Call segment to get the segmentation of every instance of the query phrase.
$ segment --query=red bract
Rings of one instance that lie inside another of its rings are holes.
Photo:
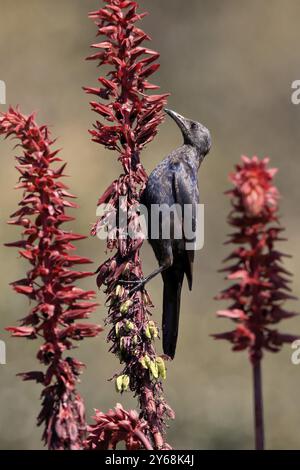
[[[147,80],[159,67],[157,61],[159,54],[142,44],[151,38],[135,25],[144,15],[137,12],[138,4],[132,1],[108,0],[106,7],[89,14],[98,27],[98,34],[101,38],[100,42],[91,46],[97,51],[87,59],[97,61],[100,66],[104,65],[109,68],[107,75],[98,79],[100,86],[95,88],[85,88],[86,92],[97,97],[98,101],[91,102],[92,109],[101,117],[90,132],[94,141],[118,152],[124,172],[118,179],[111,184],[100,199],[99,204],[110,204],[110,212],[118,213],[119,198],[123,197],[121,211],[126,218],[128,227],[135,233],[139,226],[138,214],[134,209],[138,206],[140,195],[147,181],[147,175],[140,161],[140,152],[146,144],[152,141],[156,134],[158,126],[163,120],[163,108],[166,102],[167,95],[150,95],[147,91],[158,89]],[[108,321],[112,326],[108,338],[111,343],[111,351],[117,355],[124,367],[123,371],[116,377],[117,383],[120,378],[125,377],[123,385],[119,383],[118,391],[132,390],[138,397],[141,410],[141,416],[148,424],[144,431],[155,449],[167,448],[164,436],[166,418],[174,414],[164,400],[161,380],[165,375],[165,366],[163,358],[157,357],[152,340],[158,335],[155,323],[151,322],[149,309],[152,305],[147,292],[137,292],[129,297],[129,288],[123,281],[136,281],[143,277],[142,267],[139,252],[143,239],[133,239],[118,226],[114,229],[109,227],[109,216],[107,212],[95,225],[92,231],[93,236],[103,227],[109,228],[107,243],[108,248],[117,250],[115,254],[98,269],[98,287],[105,284],[109,305]]]
[[[75,389],[84,364],[63,354],[75,347],[72,341],[95,336],[102,330],[101,326],[75,322],[89,317],[97,305],[93,300],[95,293],[77,288],[74,284],[77,280],[91,275],[92,273],[72,270],[73,265],[91,262],[87,259],[69,254],[76,248],[71,242],[86,237],[61,229],[62,224],[75,219],[65,214],[66,207],[77,207],[68,200],[73,197],[61,181],[65,164],[55,168],[54,163],[61,162],[57,150],[52,150],[53,141],[46,126],[39,127],[36,123],[33,114],[27,117],[12,108],[0,118],[0,134],[18,139],[23,150],[23,154],[17,157],[17,169],[21,175],[17,188],[23,189],[23,198],[19,204],[20,208],[11,217],[10,224],[22,227],[22,240],[6,245],[19,248],[20,256],[29,261],[31,267],[25,278],[13,282],[12,286],[15,291],[26,296],[35,303],[28,316],[21,320],[21,326],[7,328],[15,337],[25,337],[29,339],[42,338],[44,342],[40,348],[37,357],[46,368],[45,372],[31,372],[19,374],[25,380],[34,380],[45,387],[42,393],[43,406],[38,418],[38,424],[45,426],[43,438],[49,449],[81,449],[85,436],[86,426],[83,400]]]
[[[115,450],[117,446],[120,442],[125,442],[126,448],[128,450],[136,450],[143,449],[152,450],[152,447],[145,435],[149,431],[147,423],[142,419],[140,419],[136,411],[129,411],[124,410],[121,404],[117,404],[114,410],[109,410],[109,412],[105,414],[97,410],[94,419],[96,423],[88,428],[89,436],[87,443],[87,449],[94,450],[104,450],[108,449]]]
[[[236,247],[230,256],[226,257],[226,262],[232,261],[231,265],[221,271],[227,273],[227,280],[232,281],[231,285],[219,294],[217,299],[231,301],[228,309],[217,312],[220,317],[227,317],[236,323],[235,329],[229,332],[213,335],[217,339],[225,339],[231,342],[235,351],[247,349],[257,377],[260,382],[260,363],[264,350],[275,352],[279,351],[284,343],[292,342],[297,336],[280,333],[274,326],[284,319],[292,317],[297,314],[284,309],[284,302],[289,299],[295,299],[290,292],[290,274],[283,266],[283,258],[288,256],[277,249],[276,244],[284,240],[281,235],[284,229],[279,223],[278,209],[279,193],[273,182],[273,178],[278,170],[268,168],[269,159],[260,160],[256,157],[251,158],[243,157],[241,164],[237,165],[235,173],[231,174],[230,178],[234,185],[233,189],[227,192],[231,199],[231,203],[233,208],[229,215],[228,222],[234,231],[229,236],[228,244],[232,244]],[[263,447],[263,436],[257,446]]]

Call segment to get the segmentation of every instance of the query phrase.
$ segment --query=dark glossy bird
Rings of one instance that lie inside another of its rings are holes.
[[[171,222],[165,216],[159,217],[158,228],[159,237],[157,234],[157,216],[155,220],[150,208],[165,204],[169,207],[176,205],[182,209],[182,215],[186,204],[193,208],[191,218],[192,230],[195,234],[196,224],[196,207],[199,203],[198,171],[203,160],[211,148],[211,139],[209,130],[199,123],[186,118],[171,110],[164,110],[177,124],[183,135],[183,145],[176,149],[159,164],[150,175],[140,202],[148,209],[148,238],[160,267],[142,281],[143,285],[158,274],[162,273],[163,283],[163,318],[162,322],[163,336],[163,347],[164,353],[173,359],[175,354],[178,333],[181,293],[183,280],[186,275],[189,288],[191,291],[193,280],[193,266],[194,256],[193,239],[187,237],[185,221],[174,213]],[[165,237],[167,230],[166,224],[169,224],[169,236]],[[181,235],[178,237],[178,224]],[[155,229],[156,236],[153,236],[153,229]]]

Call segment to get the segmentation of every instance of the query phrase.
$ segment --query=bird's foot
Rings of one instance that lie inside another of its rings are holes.
[[[138,284],[142,282],[141,279],[137,279],[135,280],[119,280],[118,283],[120,284],[127,285],[134,284]]]
[[[142,279],[130,280],[119,280],[118,283],[125,286],[125,287],[133,285],[135,286],[130,290],[129,291],[128,295],[130,296],[142,289],[147,281],[146,277]]]
[[[131,296],[137,292],[138,291],[143,289],[145,285],[146,281],[146,279],[142,279],[144,280],[140,280],[136,286],[132,289],[129,292],[129,296]]]

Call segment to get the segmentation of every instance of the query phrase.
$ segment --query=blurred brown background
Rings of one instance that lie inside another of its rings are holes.
[[[227,175],[242,154],[268,156],[280,171],[276,180],[282,196],[281,209],[289,240],[283,248],[294,256],[286,264],[295,274],[293,288],[296,295],[299,290],[300,268],[299,232],[300,106],[291,105],[291,82],[300,78],[299,33],[300,2],[296,0],[190,0],[186,2],[175,0],[141,0],[141,7],[150,11],[150,16],[143,21],[143,28],[154,38],[151,47],[161,52],[161,69],[155,78],[164,92],[172,92],[168,106],[185,115],[201,121],[212,130],[213,148],[200,173],[201,197],[206,206],[205,247],[197,256],[194,290],[191,294],[184,288],[179,345],[176,360],[169,367],[165,390],[168,401],[176,411],[178,419],[170,424],[168,440],[176,448],[225,449],[247,449],[253,446],[251,372],[246,353],[231,353],[229,343],[212,341],[209,334],[231,328],[230,321],[215,319],[215,311],[223,306],[212,299],[225,283],[217,271],[228,249],[222,246],[227,232],[226,217],[230,206],[223,193],[228,186]],[[88,234],[90,225],[94,221],[97,198],[121,169],[114,154],[90,142],[87,130],[96,116],[89,110],[88,97],[80,90],[83,85],[95,86],[98,72],[94,63],[83,62],[97,31],[86,15],[103,4],[96,0],[15,0],[0,0],[0,78],[7,84],[7,103],[20,104],[24,113],[39,110],[39,121],[50,123],[63,149],[62,157],[68,162],[69,185],[79,198],[80,205],[74,230]],[[37,343],[10,339],[2,329],[24,315],[28,308],[25,297],[13,294],[7,284],[22,275],[25,265],[12,249],[1,248],[1,338],[7,342],[7,365],[0,368],[0,448],[5,449],[40,449],[40,431],[34,423],[39,410],[39,386],[23,382],[15,376],[18,371],[35,370]],[[288,449],[300,447],[299,425],[300,419],[300,368],[291,364],[291,349],[286,346],[279,355],[266,355],[263,365],[267,448]],[[128,395],[118,396],[107,380],[119,365],[109,352],[103,333],[98,339],[84,341],[74,353],[88,365],[80,389],[86,401],[88,416],[95,407],[106,410],[120,400],[127,406],[135,407],[137,402]],[[1,143],[1,244],[18,238],[17,230],[4,224],[15,208],[20,196],[12,189],[18,177],[14,168],[12,143]],[[143,153],[143,162],[149,171],[180,142],[180,134],[171,119],[161,126],[158,138]],[[96,238],[80,243],[80,252],[98,262],[105,259],[104,245]],[[156,307],[154,315],[160,322],[161,308],[161,280],[151,282],[150,291]],[[151,249],[146,245],[143,250],[144,270],[147,274],[156,266]],[[300,333],[300,319],[286,321],[281,327],[283,331]],[[96,321],[104,322],[105,310],[102,305],[95,316]],[[290,307],[300,311],[298,302]]]

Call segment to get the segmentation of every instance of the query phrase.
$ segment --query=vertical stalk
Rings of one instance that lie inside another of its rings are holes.
[[[259,359],[253,362],[253,369],[254,403],[254,416],[255,438],[255,450],[264,450],[264,425],[263,406],[262,385],[261,364],[261,360]]]
[[[278,250],[277,243],[283,240],[282,235],[284,228],[280,223],[279,212],[279,193],[274,183],[274,176],[277,170],[269,167],[269,159],[265,158],[261,160],[256,157],[250,158],[243,156],[241,161],[235,168],[235,172],[230,174],[230,179],[233,184],[233,188],[227,192],[231,199],[232,209],[228,218],[228,223],[233,229],[227,242],[234,245],[234,250],[224,261],[230,263],[222,271],[228,273],[226,279],[232,283],[218,295],[216,299],[230,302],[230,308],[217,312],[218,316],[230,319],[236,323],[232,331],[216,334],[214,338],[230,341],[233,345],[233,351],[243,351],[247,348],[253,371],[254,412],[255,426],[255,446],[257,450],[264,450],[264,432],[261,363],[264,351],[279,352],[283,344],[293,342],[295,335],[285,334],[273,329],[273,325],[284,319],[293,317],[295,313],[286,310],[284,306],[285,301],[293,298],[289,285],[291,273],[287,272],[282,262],[285,255]],[[283,299],[279,309],[278,299]]]
[[[94,20],[98,29],[98,36],[103,36],[105,40],[91,46],[99,51],[88,58],[97,61],[100,66],[108,66],[112,69],[98,79],[102,88],[86,87],[85,92],[97,96],[97,101],[92,101],[91,106],[101,117],[90,132],[94,141],[116,152],[123,167],[123,172],[118,179],[113,182],[98,202],[114,208],[116,214],[120,213],[120,202],[123,198],[123,213],[128,226],[134,229],[139,227],[139,217],[135,209],[138,206],[141,194],[147,183],[147,175],[140,161],[140,154],[144,147],[153,140],[164,117],[163,109],[167,102],[168,94],[155,95],[148,92],[159,87],[148,82],[148,78],[159,69],[158,53],[142,45],[151,38],[134,25],[146,15],[138,11],[138,5],[135,1],[105,0],[105,6],[99,10],[92,12],[89,17]],[[141,410],[140,418],[147,423],[146,435],[151,441],[150,445],[157,450],[171,448],[165,441],[166,420],[175,416],[164,399],[162,381],[166,375],[164,359],[156,353],[154,341],[159,334],[155,323],[150,318],[151,301],[146,291],[129,294],[130,289],[123,286],[144,277],[140,255],[142,240],[133,240],[119,224],[116,233],[112,230],[107,240],[108,251],[115,250],[115,254],[98,268],[97,284],[99,288],[104,284],[109,306],[108,321],[111,327],[107,337],[111,345],[110,349],[124,365],[119,373],[115,375],[118,392],[130,390],[138,397]],[[99,217],[92,231],[94,236],[108,224],[104,217]],[[154,333],[150,332],[150,325]]]

